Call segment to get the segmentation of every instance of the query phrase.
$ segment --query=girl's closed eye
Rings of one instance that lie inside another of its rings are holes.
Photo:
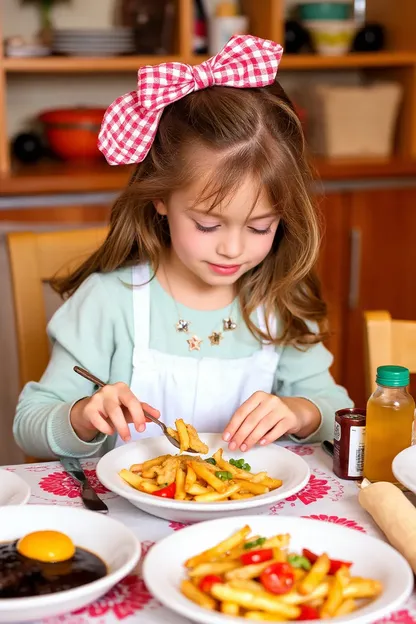
[[[264,235],[271,233],[272,229],[270,224],[266,229],[260,229],[252,227],[249,227],[249,228],[252,232],[257,234]]]
[[[209,226],[205,226],[195,221],[194,222],[196,227],[199,231],[207,233],[216,231],[220,226],[219,225]]]

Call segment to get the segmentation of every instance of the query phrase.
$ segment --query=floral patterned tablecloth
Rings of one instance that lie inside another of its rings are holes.
[[[303,490],[270,508],[270,515],[291,515],[317,519],[323,522],[337,523],[374,536],[384,538],[369,515],[359,506],[357,498],[357,486],[355,482],[342,481],[335,477],[331,469],[332,459],[321,450],[320,445],[300,446],[288,444],[287,448],[304,457],[311,469],[311,479]],[[123,580],[105,596],[79,611],[44,620],[41,624],[106,624],[120,622],[124,624],[185,624],[189,622],[160,605],[149,593],[143,581],[139,564],[138,569]],[[119,520],[132,529],[142,543],[144,556],[156,541],[185,526],[179,523],[166,521],[143,513],[125,500],[110,492],[98,481],[95,471],[97,460],[82,461],[86,473],[97,493],[106,501],[112,517]],[[28,504],[44,504],[74,506],[82,506],[78,486],[63,470],[58,462],[9,466],[5,469],[18,473],[30,485],[32,494]],[[400,610],[388,617],[378,621],[377,624],[416,624],[416,594]]]

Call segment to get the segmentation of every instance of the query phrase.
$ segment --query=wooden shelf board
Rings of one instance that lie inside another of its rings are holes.
[[[114,191],[122,189],[127,183],[132,171],[132,166],[110,166],[104,161],[93,163],[72,163],[50,162],[45,161],[34,165],[16,165],[11,173],[0,178],[0,195],[23,195],[61,193],[97,192]]]
[[[416,176],[416,160],[397,158],[378,158],[336,159],[330,159],[315,157],[313,160],[313,165],[319,176],[323,181],[338,180],[351,180],[393,177],[409,177]]]
[[[133,170],[134,166],[109,166],[104,161],[95,164],[44,162],[36,165],[15,167],[11,174],[0,177],[0,196],[63,193],[81,193],[113,191],[117,192],[126,185]],[[329,160],[322,158],[316,158],[312,161],[318,176],[324,181],[390,177],[407,177],[416,176],[416,160],[403,160],[398,158],[387,160],[365,159]]]
[[[56,56],[33,58],[5,58],[0,61],[0,67],[3,66],[6,72],[15,73],[71,73],[94,72],[130,71],[136,71],[140,66],[156,64],[164,62],[184,61],[190,64],[196,64],[208,59],[208,56],[191,55],[187,60],[179,55],[161,56],[150,55],[148,56],[92,57],[74,57]],[[309,70],[349,68],[396,67],[416,65],[416,52],[380,52],[368,54],[351,54],[343,56],[295,55],[284,54],[281,66],[282,70]]]
[[[416,64],[416,53],[410,52],[380,52],[376,53],[353,53],[343,56],[296,55],[290,54],[283,55],[281,65],[281,69],[286,70],[302,70],[352,68],[392,67],[409,66]]]
[[[74,57],[56,56],[33,58],[5,58],[0,61],[0,67],[2,64],[6,72],[17,73],[72,73],[95,72],[132,71],[136,71],[140,66],[156,64],[166,62],[180,61],[181,57],[177,55],[165,56],[127,56],[105,57]]]

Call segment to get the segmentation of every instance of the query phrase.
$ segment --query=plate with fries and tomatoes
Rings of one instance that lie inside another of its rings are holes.
[[[394,611],[410,596],[413,586],[413,574],[407,561],[388,544],[376,538],[343,526],[305,518],[255,515],[232,517],[194,524],[170,535],[153,546],[144,560],[143,577],[149,591],[164,605],[185,618],[205,624],[237,624],[244,621],[273,622],[309,621],[334,619],[338,623],[370,624]]]
[[[243,454],[236,451],[230,452],[220,434],[206,433],[197,433],[193,427],[178,419],[175,428],[168,431],[181,443],[178,453],[164,436],[143,439],[123,445],[107,453],[97,464],[97,477],[108,489],[125,498],[138,508],[150,514],[172,521],[189,523],[220,518],[227,514],[266,513],[277,502],[295,494],[307,485],[310,477],[310,470],[303,458],[276,444],[265,447],[256,447]]]

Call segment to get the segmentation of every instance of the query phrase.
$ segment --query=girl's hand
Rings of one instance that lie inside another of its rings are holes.
[[[255,392],[235,413],[224,431],[223,439],[229,442],[229,449],[234,450],[238,448],[244,453],[256,444],[265,445],[274,441],[286,434],[294,434],[305,437],[317,429],[321,416],[317,407],[307,399],[297,398],[287,398],[282,399],[274,395],[263,392]]]
[[[109,384],[98,390],[93,396],[84,398],[76,403],[72,408],[70,415],[71,424],[78,437],[84,441],[91,441],[99,432],[112,436],[116,431],[125,442],[130,441],[129,423],[133,423],[137,432],[144,432],[147,420],[144,415],[143,408],[153,416],[159,419],[160,413],[156,409],[144,403],[141,403],[126,384],[120,382],[113,384]]]

